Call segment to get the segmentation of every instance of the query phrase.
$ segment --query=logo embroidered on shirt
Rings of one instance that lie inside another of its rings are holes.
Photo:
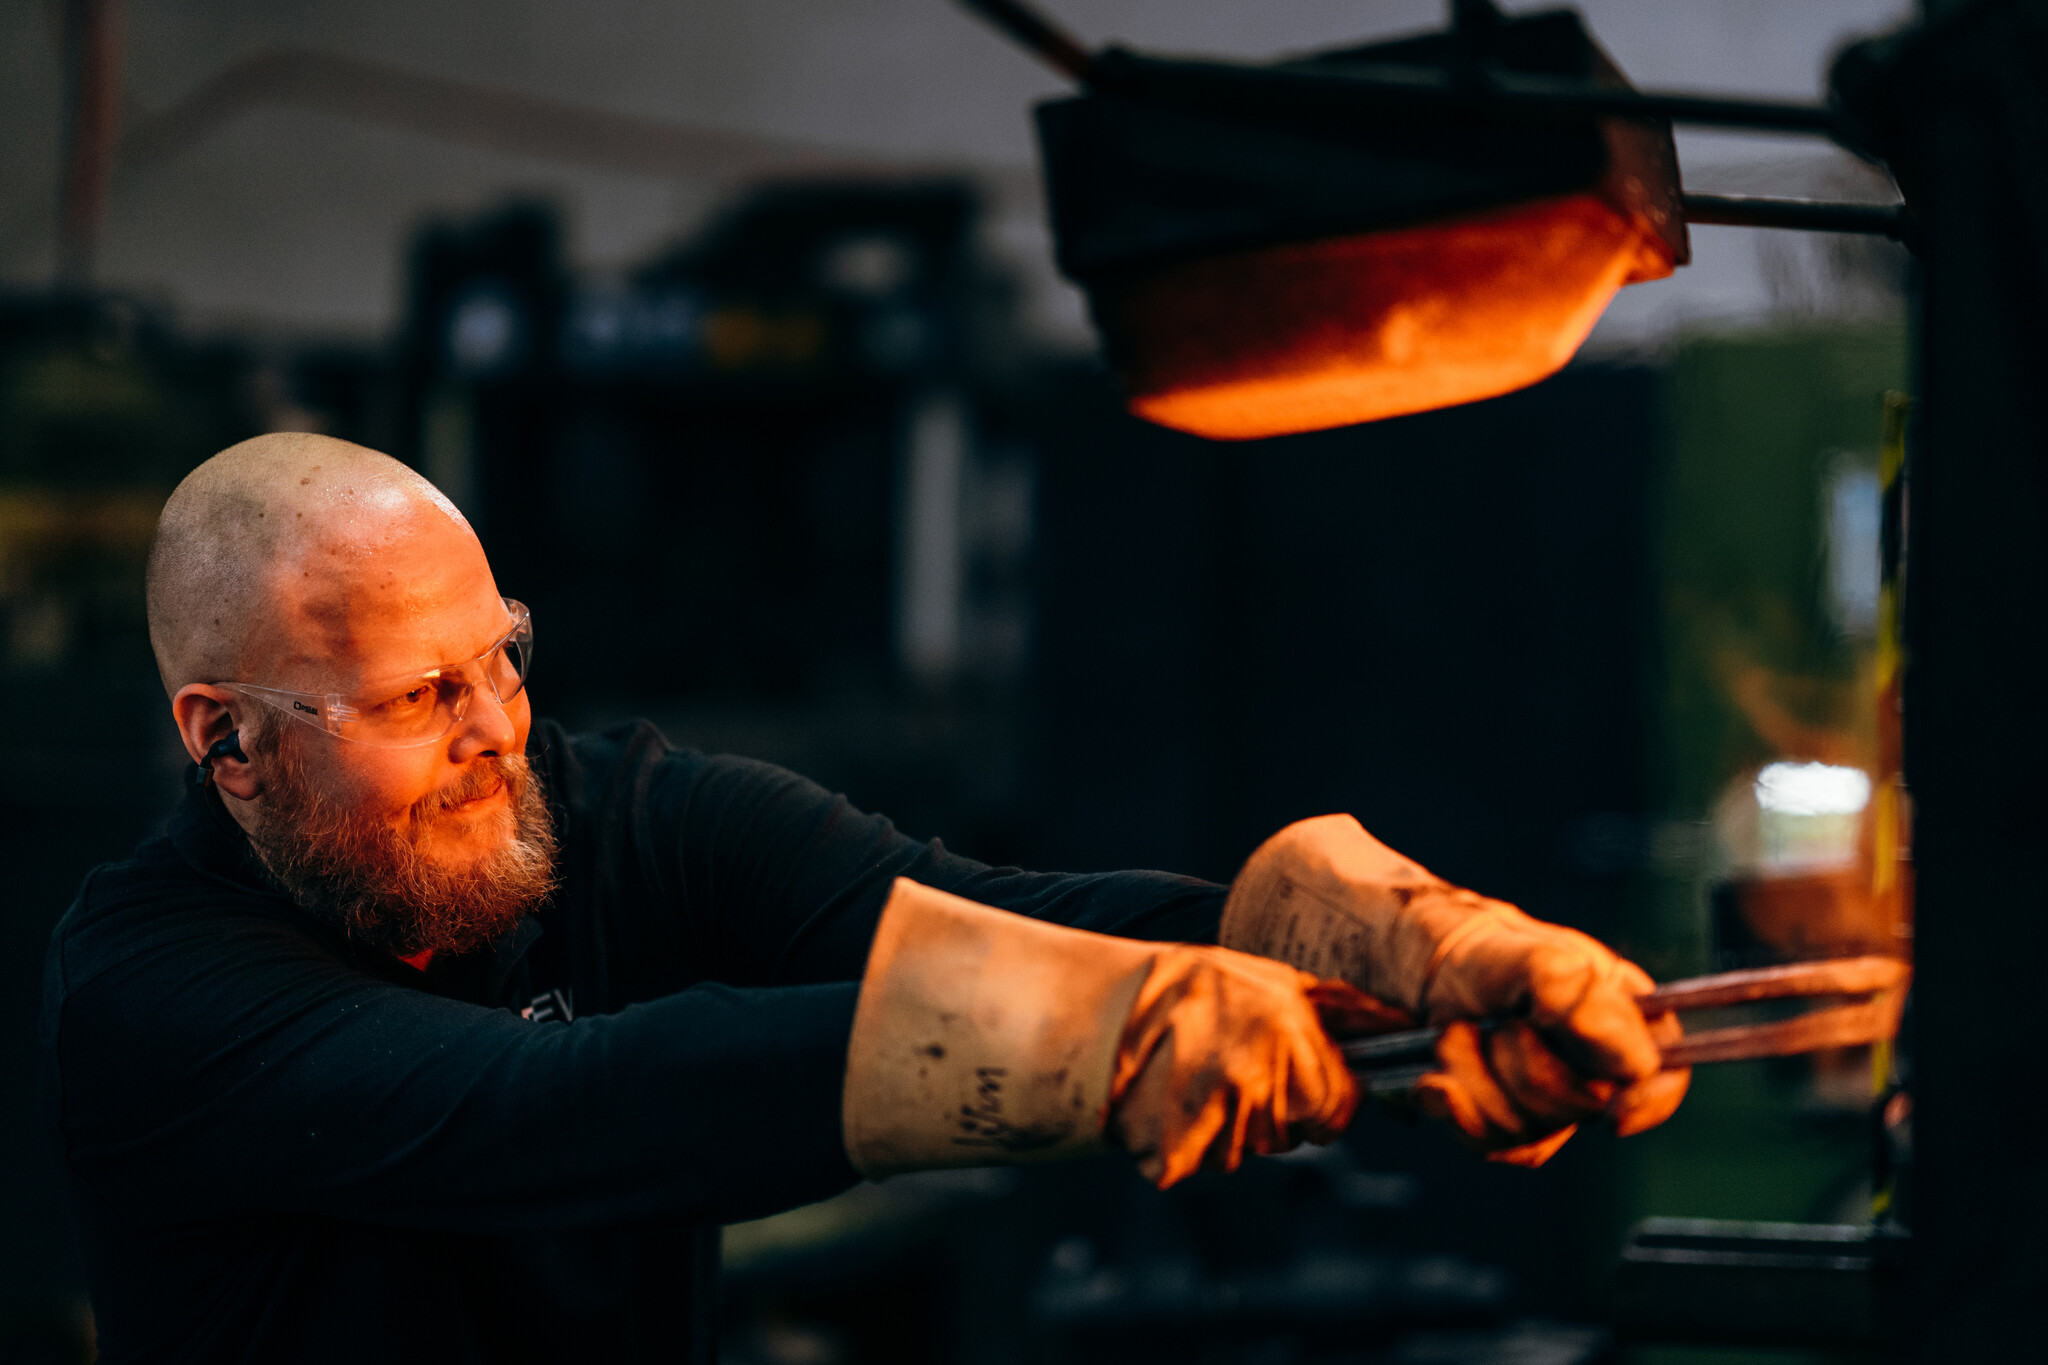
[[[536,1022],[542,1022],[558,1019],[566,1023],[574,1020],[573,997],[573,987],[563,989],[555,989],[534,996],[530,1004],[520,1011],[522,1018]]]

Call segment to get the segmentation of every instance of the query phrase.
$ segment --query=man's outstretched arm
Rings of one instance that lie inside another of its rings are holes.
[[[653,898],[680,921],[695,976],[750,986],[859,980],[883,909],[897,877],[1052,923],[1148,940],[1214,942],[1226,888],[1154,870],[1066,875],[993,867],[949,851],[938,840],[920,841],[804,777],[761,761],[672,749],[649,724],[573,740],[545,723],[535,726],[536,747],[546,745],[548,780],[576,789],[572,809],[607,813],[609,854],[625,865],[650,868]]]
[[[1683,1073],[1657,1074],[1657,1041],[1630,1000],[1648,979],[1591,939],[1448,885],[1371,840],[1348,816],[1293,826],[1254,856],[1230,894],[1231,918],[1223,916],[1224,888],[1164,873],[1044,874],[992,868],[911,839],[793,773],[745,760],[673,753],[648,728],[636,737],[649,778],[652,839],[669,855],[679,910],[723,979],[782,983],[855,979],[863,970],[888,893],[897,877],[1051,923],[1139,939],[1214,942],[1221,922],[1226,943],[1364,988],[1422,1019],[1452,1023],[1440,1070],[1424,1087],[1424,1106],[1499,1158],[1532,1164],[1546,1158],[1580,1120],[1606,1114],[1625,1132],[1653,1126],[1674,1110],[1686,1087]],[[1323,912],[1303,918],[1284,905],[1286,887],[1313,884]],[[1493,1014],[1523,1017],[1483,1036],[1465,1021]],[[1315,881],[1334,856],[1341,870]]]
[[[199,907],[156,915],[146,942],[129,933],[125,951],[81,951],[77,943],[54,944],[44,1018],[66,1161],[99,1210],[136,1227],[293,1213],[470,1233],[603,1226],[667,1217],[718,1222],[760,1215],[831,1194],[855,1180],[839,1139],[839,1096],[857,987],[845,983],[770,990],[703,985],[572,1024],[530,1022],[509,1011],[450,1000],[363,971],[314,945],[282,915]]]

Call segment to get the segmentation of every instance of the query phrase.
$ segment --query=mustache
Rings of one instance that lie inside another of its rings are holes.
[[[302,755],[287,744],[279,746],[276,779],[263,820],[250,836],[252,848],[280,887],[305,910],[362,943],[404,957],[428,948],[461,955],[499,938],[549,894],[555,883],[556,840],[542,785],[521,754],[481,758],[440,789],[413,803],[409,830],[393,830],[383,818],[334,805],[315,794],[304,771]],[[502,785],[511,797],[506,811],[493,812],[483,832],[497,835],[497,846],[478,863],[461,869],[440,867],[421,851],[442,809],[495,792]]]
[[[528,780],[527,764],[523,755],[485,757],[455,780],[415,802],[411,816],[416,823],[428,819],[454,806],[492,794],[502,786],[507,788],[515,806]]]

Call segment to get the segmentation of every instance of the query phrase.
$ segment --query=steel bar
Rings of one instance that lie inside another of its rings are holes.
[[[1668,119],[1678,123],[1821,135],[1842,140],[1835,112],[1823,105],[1601,87],[1574,80],[1481,68],[1477,75],[1429,66],[1366,63],[1268,67],[1225,62],[1155,58],[1111,48],[1097,58],[1097,86],[1189,104],[1333,112],[1373,107],[1428,107],[1455,112],[1549,116],[1611,115]]]
[[[671,179],[682,175],[740,179],[771,175],[900,175],[917,169],[914,163],[881,159],[863,161],[833,146],[663,121],[560,102],[509,89],[423,74],[398,66],[335,53],[287,49],[257,53],[225,67],[158,112],[129,122],[118,145],[118,169],[126,177],[152,173],[253,110],[279,106],[383,126],[523,157],[550,159],[631,174]],[[1036,177],[1024,176],[1015,185],[1036,184]]]
[[[62,6],[65,77],[64,163],[60,190],[59,277],[68,284],[84,285],[91,276],[105,213],[108,182],[120,113],[124,6],[120,0],[69,0]]]
[[[1801,1054],[1824,1049],[1864,1045],[1892,1036],[1897,1027],[1900,1001],[1881,993],[1865,1002],[1814,1011],[1783,1020],[1734,1026],[1690,1034],[1663,1050],[1663,1068],[1671,1071],[1699,1064]]]
[[[1097,60],[1080,42],[1037,11],[1017,0],[960,0],[964,7],[976,13],[1053,67],[1083,84],[1095,84],[1100,78]]]
[[[1684,214],[1689,224],[1749,226],[1884,236],[1903,241],[1906,231],[1905,206],[1822,202],[1761,197],[1686,193],[1683,197]]]
[[[1647,1018],[1688,1010],[1725,1008],[1773,1000],[1854,997],[1864,998],[1780,1020],[1740,1024],[1690,1034],[1664,1050],[1664,1069],[1679,1069],[1700,1064],[1786,1055],[1872,1043],[1895,1033],[1910,967],[1894,958],[1868,956],[1744,970],[1670,982],[1637,999]],[[1408,1089],[1433,1067],[1441,1027],[1398,1030],[1339,1041],[1339,1051],[1373,1094]]]
[[[1452,71],[1433,66],[1370,63],[1266,66],[1227,62],[1155,58],[1113,47],[1094,54],[1022,0],[961,0],[962,4],[1064,74],[1092,88],[1155,97],[1183,103],[1328,112],[1378,106],[1428,106],[1486,114],[1516,113],[1557,116],[1611,115],[1669,119],[1677,123],[1820,135],[1848,144],[1836,112],[1826,105],[1593,86],[1582,81],[1484,68]]]
[[[1368,1037],[1342,1040],[1338,1043],[1339,1051],[1353,1067],[1386,1065],[1413,1060],[1426,1060],[1433,1057],[1436,1042],[1442,1029],[1433,1027],[1405,1030]]]
[[[1423,1078],[1436,1069],[1435,1063],[1357,1071],[1357,1079],[1366,1094],[1377,1096],[1396,1096],[1415,1091]]]
[[[1773,999],[1800,998],[1822,995],[1864,995],[1889,990],[1903,983],[1911,970],[1898,959],[1878,955],[1806,962],[1729,972],[1668,983],[1637,1000],[1646,1017],[1677,1011],[1725,1007]]]

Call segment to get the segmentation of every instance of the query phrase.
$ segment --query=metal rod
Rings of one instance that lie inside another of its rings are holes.
[[[1481,81],[1434,66],[1365,63],[1266,67],[1225,62],[1153,58],[1112,48],[1098,58],[1099,86],[1183,102],[1307,109],[1355,108],[1375,105],[1440,108],[1477,113],[1522,113],[1556,116],[1602,115],[1668,119],[1681,123],[1840,137],[1839,120],[1828,106],[1591,86],[1579,80],[1484,69]]]
[[[1910,977],[1910,967],[1894,958],[1866,956],[1743,970],[1667,983],[1636,999],[1646,1017],[1684,1011],[1721,1008],[1770,1000],[1855,996],[1862,1000],[1781,1020],[1739,1025],[1691,1034],[1666,1048],[1664,1064],[1668,1070],[1703,1063],[1795,1054],[1830,1047],[1858,1045],[1889,1036],[1896,1030],[1902,989]],[[1371,1077],[1373,1094],[1401,1089],[1433,1065],[1441,1027],[1424,1027],[1339,1040],[1338,1051],[1362,1079]],[[1481,1028],[1495,1027],[1495,1021],[1482,1020]]]
[[[1338,1050],[1348,1063],[1358,1066],[1384,1066],[1410,1060],[1426,1060],[1434,1057],[1435,1045],[1442,1032],[1440,1027],[1405,1030],[1362,1038],[1343,1040],[1338,1043]]]
[[[1711,195],[1687,193],[1683,197],[1684,214],[1689,224],[1726,225],[1781,228],[1826,232],[1880,235],[1896,240],[1905,240],[1906,224],[1903,204],[1884,205],[1835,203],[1748,196]]]
[[[1056,69],[1084,84],[1097,84],[1100,75],[1096,57],[1075,38],[1043,15],[1017,0],[960,0],[964,7],[975,12]]]
[[[668,179],[686,175],[745,179],[768,174],[903,174],[916,163],[887,159],[864,160],[830,145],[666,122],[539,97],[505,88],[429,75],[358,57],[298,49],[257,52],[221,69],[163,109],[127,124],[118,145],[118,172],[125,177],[150,174],[256,109],[280,106],[393,128],[507,153]],[[1001,172],[1035,188],[1036,173]]]
[[[1849,145],[1835,112],[1825,105],[1597,87],[1578,80],[1479,68],[1477,81],[1472,70],[1401,64],[1328,64],[1313,68],[1154,58],[1112,47],[1096,55],[1021,0],[959,0],[1059,71],[1093,89],[1125,92],[1202,105],[1261,106],[1273,109],[1429,105],[1475,112],[1622,116],[1669,119],[1673,122],[1825,136]]]
[[[1720,1008],[1760,1001],[1833,995],[1860,996],[1896,989],[1910,977],[1910,967],[1898,959],[1877,954],[1849,958],[1829,959],[1738,970],[1664,983],[1636,1001],[1646,1018],[1673,1012]]]
[[[63,8],[65,79],[65,146],[60,198],[59,275],[67,284],[84,285],[91,275],[103,220],[120,104],[123,15],[122,0],[68,0]]]

